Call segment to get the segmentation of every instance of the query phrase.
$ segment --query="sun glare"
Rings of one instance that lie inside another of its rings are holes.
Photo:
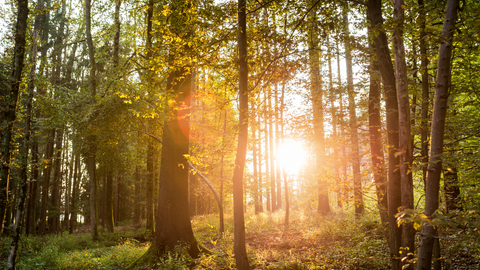
[[[293,140],[286,140],[280,147],[278,153],[279,162],[281,167],[285,169],[288,174],[298,174],[299,170],[305,165],[305,160],[306,152],[301,142]]]

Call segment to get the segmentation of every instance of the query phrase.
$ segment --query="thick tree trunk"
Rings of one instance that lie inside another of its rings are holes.
[[[236,157],[233,177],[234,227],[234,251],[237,268],[242,270],[246,270],[250,269],[245,244],[245,230],[243,204],[243,175],[245,164],[248,139],[248,72],[247,51],[246,0],[238,0],[238,22],[237,43],[239,62],[238,68],[239,70],[239,126],[238,141]],[[272,204],[274,199],[272,196]]]
[[[439,198],[440,178],[442,170],[442,159],[444,136],[446,114],[448,97],[451,84],[451,59],[453,47],[453,38],[459,5],[459,0],[448,0],[440,42],[438,57],[437,75],[435,85],[435,98],[433,111],[431,133],[430,162],[428,165],[425,200],[425,215],[432,219],[439,205]],[[420,270],[426,270],[431,268],[432,253],[434,242],[435,227],[428,224],[423,224],[420,239],[420,247],[418,253],[418,259],[417,268]]]
[[[0,215],[2,216],[2,233],[3,231],[3,217],[5,214],[5,206],[8,201],[8,182],[10,175],[11,149],[11,142],[14,122],[16,117],[16,111],[21,79],[24,63],[28,11],[28,0],[18,0],[17,5],[18,9],[16,26],[15,31],[15,45],[13,59],[13,67],[12,76],[10,79],[11,86],[7,96],[5,96],[7,108],[6,115],[3,125],[2,144],[2,169],[0,182],[7,182],[0,187],[1,198],[0,198],[2,206]],[[33,97],[33,91],[30,91],[26,119],[26,127],[23,146],[23,154],[22,161],[20,194],[16,210],[13,231],[13,238],[7,262],[6,270],[16,269],[16,261],[21,229],[21,223],[25,202],[27,195],[27,176],[28,156],[30,133],[30,125]]]
[[[352,59],[351,52],[350,39],[348,27],[348,15],[344,12],[345,30],[345,46],[347,78],[348,109],[349,113],[349,119],[351,142],[351,155],[354,185],[354,200],[355,214],[363,214],[364,210],[364,206],[362,186],[361,178],[360,163],[359,148],[357,124],[355,96],[353,82]]]
[[[369,129],[370,141],[371,155],[373,175],[376,187],[377,204],[378,206],[380,217],[387,241],[389,236],[388,229],[388,207],[387,184],[384,156],[384,149],[382,137],[382,131],[381,114],[380,110],[381,106],[381,102],[380,71],[379,72],[377,61],[371,60],[370,67],[369,103],[368,111],[369,115]],[[371,52],[374,53],[374,45],[371,41],[369,45]],[[371,59],[375,59],[374,58],[373,54]],[[369,31],[371,33],[370,28]]]
[[[1,152],[0,161],[1,165],[0,178],[0,238],[3,233],[5,215],[9,200],[8,192],[10,179],[11,161],[13,149],[12,141],[13,135],[13,129],[16,118],[17,106],[24,62],[26,40],[26,34],[27,24],[26,20],[28,15],[28,0],[18,0],[18,7],[17,20],[15,30],[15,45],[14,49],[12,74],[10,80],[10,88],[4,97],[5,104],[2,104],[3,110],[5,110],[2,126],[1,143]]]
[[[399,119],[398,114],[398,106],[395,77],[386,34],[382,28],[383,22],[381,4],[381,0],[369,0],[367,3],[367,18],[370,22],[373,32],[375,46],[377,59],[383,83],[386,102],[386,111],[388,154],[388,204],[390,249],[392,264],[392,270],[401,269],[401,263],[399,257],[399,252],[401,244],[401,231],[396,222],[396,216],[397,210],[401,205],[401,184],[400,173],[398,169],[399,163],[399,158],[395,155],[399,147],[398,123]]]

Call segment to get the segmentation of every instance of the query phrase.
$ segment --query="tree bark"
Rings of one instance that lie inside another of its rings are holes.
[[[8,200],[8,183],[10,175],[10,169],[12,144],[11,144],[14,122],[16,118],[16,111],[24,62],[26,39],[28,9],[28,0],[19,0],[17,3],[18,10],[15,31],[15,43],[13,59],[13,66],[12,75],[10,79],[10,90],[5,98],[7,103],[3,128],[1,153],[3,158],[2,162],[1,183],[0,197],[1,209],[0,216],[2,216],[2,234],[3,232],[3,218],[5,215],[5,207]],[[33,90],[29,94],[26,122],[26,127],[23,147],[23,151],[21,175],[21,188],[15,216],[16,221],[13,228],[13,237],[7,262],[6,270],[16,269],[16,261],[21,229],[21,223],[27,192],[27,175],[28,157],[30,133],[30,125],[33,97]]]
[[[238,23],[237,42],[239,65],[238,64],[239,76],[239,128],[237,150],[233,177],[234,227],[234,251],[237,268],[242,270],[246,270],[250,269],[245,244],[245,230],[243,204],[243,175],[245,164],[248,139],[248,72],[247,51],[246,0],[238,0]],[[272,204],[274,199],[272,196]]]
[[[351,155],[354,185],[354,200],[355,214],[364,214],[364,205],[362,187],[360,165],[359,146],[358,139],[357,120],[356,113],[355,94],[353,82],[352,59],[351,52],[350,37],[348,27],[348,16],[344,10],[345,32],[345,46],[347,78],[348,109],[349,113],[349,119],[351,142]]]
[[[34,236],[36,232],[35,229],[36,217],[35,213],[36,205],[36,197],[38,178],[38,169],[37,165],[38,159],[38,144],[36,138],[34,138],[35,130],[36,129],[32,129],[30,135],[33,139],[32,148],[32,158],[31,177],[29,189],[29,194],[25,226],[25,232],[28,237],[31,232]],[[31,63],[29,83],[28,85],[29,93],[34,93],[35,84],[36,72],[38,33],[40,29],[41,15],[36,15],[35,18],[34,27],[32,37],[32,42],[30,62]],[[37,10],[43,10],[43,0],[39,0],[37,4]],[[31,121],[33,122],[33,116],[31,116],[32,112],[30,114]]]
[[[381,4],[381,0],[369,0],[367,3],[367,18],[370,22],[373,33],[377,59],[382,79],[386,101],[386,111],[388,154],[388,203],[390,251],[391,255],[392,269],[401,269],[401,264],[399,256],[399,252],[401,244],[401,230],[397,227],[396,218],[397,209],[401,206],[401,184],[400,173],[398,169],[399,163],[399,158],[395,155],[399,147],[398,123],[399,119],[398,112],[398,104],[395,78],[392,61],[389,50],[387,37],[385,31],[382,29],[383,23]]]
[[[323,215],[329,213],[330,209],[328,197],[328,191],[326,183],[323,179],[325,176],[324,164],[325,160],[325,138],[323,122],[324,122],[323,107],[323,98],[322,81],[320,73],[320,50],[317,29],[317,19],[315,14],[316,10],[313,7],[309,14],[309,35],[308,39],[309,53],[309,61],[310,71],[311,89],[310,89],[312,101],[313,116],[314,138],[316,161],[316,174],[318,189],[318,201],[317,212]],[[312,6],[314,4],[312,0],[311,2]]]
[[[76,202],[77,192],[79,183],[80,173],[79,175],[80,163],[80,158],[79,154],[75,154],[74,159],[74,168],[72,190],[71,214],[71,216],[69,230],[69,234],[73,234],[77,220]]]
[[[440,179],[442,168],[442,159],[444,135],[448,96],[451,85],[451,59],[453,48],[453,38],[459,5],[459,0],[448,0],[440,41],[438,57],[437,75],[435,85],[435,98],[433,111],[431,133],[430,162],[428,165],[425,200],[425,214],[429,219],[433,219],[439,204],[439,197]],[[421,232],[417,268],[420,270],[426,270],[431,268],[432,253],[434,242],[435,227],[428,224],[423,224]]]
[[[87,158],[87,162],[90,184],[90,204],[91,226],[91,234],[93,240],[98,240],[97,213],[97,198],[96,169],[96,136],[92,134],[88,135],[89,145],[89,150]],[[91,105],[94,106],[95,104],[96,88],[96,72],[95,49],[92,38],[91,33],[91,0],[85,0],[85,11],[86,33],[86,37],[88,49],[89,57],[90,68],[89,89],[90,87]]]
[[[10,179],[11,161],[13,149],[12,141],[13,135],[13,129],[16,118],[17,106],[24,62],[26,40],[26,34],[27,24],[26,20],[28,15],[28,0],[18,0],[18,7],[17,20],[15,30],[15,43],[12,68],[13,67],[10,79],[10,88],[4,98],[5,104],[1,104],[5,111],[2,125],[1,148],[1,152],[0,161],[1,165],[0,180],[0,238],[3,233],[4,223],[7,208],[9,201],[8,191]]]
[[[419,37],[420,43],[421,65],[420,69],[422,77],[422,94],[421,117],[421,148],[422,164],[423,178],[424,186],[426,186],[426,180],[428,161],[428,142],[429,120],[429,86],[427,49],[425,27],[425,21],[426,13],[424,4],[424,0],[418,0],[418,5],[420,6],[419,11],[420,39]]]
[[[411,129],[410,108],[407,75],[407,69],[405,55],[403,22],[405,18],[404,13],[404,0],[393,0],[394,19],[396,26],[393,35],[393,46],[395,58],[395,68],[399,122],[399,148],[400,166],[402,202],[403,209],[414,209],[413,181],[411,171],[412,154],[411,143]],[[402,257],[407,257],[408,259],[404,261],[405,269],[411,269],[411,264],[409,263],[413,257],[415,231],[413,227],[413,223],[402,224]]]

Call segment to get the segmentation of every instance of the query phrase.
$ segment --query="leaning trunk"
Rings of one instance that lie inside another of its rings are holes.
[[[429,219],[433,219],[435,212],[438,208],[439,204],[439,197],[440,179],[442,168],[442,159],[444,135],[448,96],[451,83],[451,59],[453,47],[453,37],[459,4],[459,0],[449,0],[446,9],[438,56],[437,78],[435,84],[435,94],[431,132],[430,163],[428,164],[425,200],[425,214]],[[427,223],[422,226],[417,267],[420,270],[426,270],[431,268],[431,263],[434,241],[435,227]]]

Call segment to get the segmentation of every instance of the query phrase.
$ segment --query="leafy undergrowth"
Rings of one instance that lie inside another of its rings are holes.
[[[379,222],[367,216],[357,219],[352,216],[339,214],[326,217],[321,217],[317,215],[305,215],[299,212],[291,214],[291,222],[288,228],[285,228],[284,219],[284,212],[280,211],[272,214],[263,214],[248,216],[245,221],[247,250],[251,265],[256,269],[389,269],[389,260],[386,243],[382,237],[382,230]],[[215,253],[210,256],[204,256],[196,260],[195,269],[230,269],[235,268],[234,257],[232,253],[233,239],[233,227],[227,226],[226,231],[223,238],[219,236],[215,224],[219,223],[216,216],[204,216],[195,218],[193,223],[197,236],[204,245]],[[226,224],[233,225],[232,220],[227,220]]]
[[[102,232],[98,241],[92,241],[90,233],[81,233],[70,235],[67,232],[60,236],[54,235],[49,235],[42,237],[25,237],[21,238],[21,244],[19,256],[17,260],[17,269],[123,269],[128,265],[140,257],[148,248],[150,244],[146,241],[149,236],[147,232],[143,229],[112,233]],[[8,250],[11,240],[7,239],[2,241],[2,258],[8,257]],[[4,266],[6,262],[3,259],[0,267]]]
[[[283,211],[271,214],[247,215],[245,221],[247,250],[250,263],[254,269],[389,269],[389,260],[388,249],[380,223],[371,213],[359,218],[345,214],[336,214],[325,217],[297,212],[292,212],[289,227],[285,228]],[[115,234],[103,232],[98,242],[93,242],[89,233],[78,233],[73,235],[34,237],[23,238],[18,263],[18,269],[124,269],[144,254],[150,245],[151,236],[144,229],[137,226],[119,227]],[[198,241],[213,252],[209,255],[204,255],[194,260],[187,257],[185,251],[169,254],[153,265],[146,265],[139,269],[236,269],[233,251],[233,215],[226,215],[224,235],[218,233],[218,215],[206,215],[194,217],[192,224]],[[472,245],[458,243],[459,247],[450,246],[442,248],[443,264],[454,269],[475,269],[471,266],[479,264],[478,250],[472,249]],[[9,245],[9,239],[3,239],[1,254],[2,258],[6,258]],[[6,259],[2,259],[3,265]]]

